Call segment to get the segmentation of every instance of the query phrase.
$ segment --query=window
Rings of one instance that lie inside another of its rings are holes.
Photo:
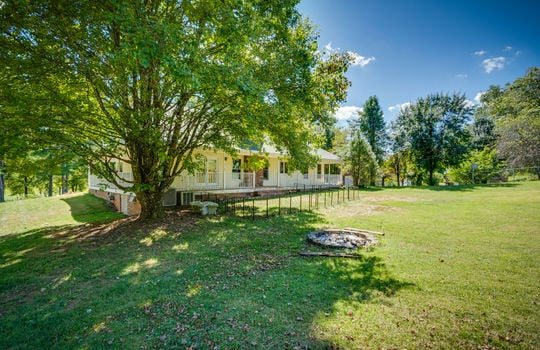
[[[121,161],[110,161],[109,164],[112,170],[115,171],[119,172],[123,172],[123,162]]]
[[[205,165],[205,169],[206,171],[197,172],[196,175],[196,183],[202,184],[206,183],[210,183],[215,184],[218,182],[218,177],[217,168],[218,166],[217,159],[208,159]]]
[[[321,179],[322,177],[322,164],[317,164],[317,179]]]
[[[325,175],[339,175],[341,172],[341,168],[340,164],[326,164],[324,165]]]
[[[287,162],[280,162],[280,174],[286,174],[288,173]]]
[[[210,159],[207,161],[207,165],[208,183],[217,183],[217,160],[215,159]]]
[[[333,175],[339,175],[341,173],[340,168],[341,168],[339,164],[330,164],[330,166],[329,173]]]
[[[267,164],[263,169],[263,180],[268,180],[269,178],[269,167]]]
[[[241,159],[233,159],[232,172],[232,178],[235,179],[240,179],[241,175]]]
[[[303,169],[301,171],[303,175],[303,178],[307,180],[308,178],[309,180],[309,169],[307,168]]]

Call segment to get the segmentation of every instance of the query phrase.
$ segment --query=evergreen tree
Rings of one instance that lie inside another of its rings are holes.
[[[370,96],[363,106],[362,112],[359,112],[358,126],[360,130],[364,135],[372,150],[376,157],[378,165],[381,165],[384,159],[385,149],[388,142],[388,137],[383,114],[376,96]]]

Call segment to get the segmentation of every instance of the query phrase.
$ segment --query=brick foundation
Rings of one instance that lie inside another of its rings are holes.
[[[132,216],[140,214],[141,209],[140,204],[137,200],[133,201],[129,201],[130,194],[121,194],[91,189],[88,192],[94,195],[105,200],[111,205],[119,212],[127,212],[127,216],[128,215]],[[124,196],[128,197],[126,203],[127,201],[127,209],[122,207],[122,197]]]

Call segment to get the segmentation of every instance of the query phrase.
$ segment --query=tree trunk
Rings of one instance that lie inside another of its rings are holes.
[[[24,176],[24,197],[27,198],[28,196],[28,177],[26,176]]]
[[[48,196],[51,197],[53,196],[53,175],[51,174],[49,175],[48,192]]]
[[[69,178],[69,174],[67,173],[63,174],[62,175],[62,194],[68,193],[69,191],[69,182],[68,184]]]
[[[160,218],[164,216],[164,208],[162,202],[163,192],[158,192],[144,191],[137,193],[137,199],[141,206],[141,212],[139,218],[141,220],[155,219]]]
[[[4,162],[2,161],[0,161],[0,202],[4,202],[5,200],[5,195],[4,197],[5,190],[4,173],[2,169]]]
[[[397,159],[395,165],[394,164],[394,168],[396,175],[397,183],[397,187],[399,187],[401,186],[400,181],[400,168],[399,159]]]
[[[434,186],[435,185],[433,181],[433,177],[434,169],[429,169],[429,184],[430,186]]]

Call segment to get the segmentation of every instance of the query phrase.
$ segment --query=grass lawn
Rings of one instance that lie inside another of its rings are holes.
[[[28,233],[29,231],[45,229],[56,226],[68,226],[79,225],[83,223],[91,223],[108,221],[122,216],[111,211],[108,207],[104,205],[104,201],[89,194],[71,194],[58,197],[48,197],[24,200],[14,200],[0,204],[0,237],[7,234],[22,233]]]
[[[364,190],[359,200],[288,216],[254,220],[220,217],[204,218],[170,212],[165,220],[144,224],[114,218],[102,202],[85,195],[61,199],[40,199],[0,204],[0,348],[140,348],[291,348],[339,348],[534,349],[540,347],[540,181],[496,186]],[[376,247],[360,251],[361,259],[300,257],[297,253],[303,249],[319,250],[305,242],[306,233],[322,227],[353,227],[386,232]]]

